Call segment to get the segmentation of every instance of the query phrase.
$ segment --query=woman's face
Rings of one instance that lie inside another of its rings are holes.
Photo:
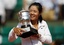
[[[29,9],[30,16],[30,20],[38,20],[39,14],[39,12],[37,6],[32,5]]]

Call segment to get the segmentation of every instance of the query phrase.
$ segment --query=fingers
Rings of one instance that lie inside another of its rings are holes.
[[[21,28],[15,28],[14,30],[20,31],[21,32],[25,32],[25,30]]]
[[[20,28],[18,29],[22,32],[26,32],[24,29]]]
[[[20,35],[21,34],[19,29],[18,28],[14,28],[14,33],[18,35]]]
[[[24,32],[26,31],[20,28],[14,28],[14,32],[16,35],[20,35]]]
[[[31,36],[39,38],[41,35],[40,34],[36,34]]]
[[[36,34],[40,37],[42,35],[38,34]]]

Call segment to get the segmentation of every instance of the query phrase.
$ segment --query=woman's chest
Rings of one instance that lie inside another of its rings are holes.
[[[38,26],[38,33],[42,35],[43,34],[45,34],[46,29],[46,25],[45,24],[41,24],[41,22]]]

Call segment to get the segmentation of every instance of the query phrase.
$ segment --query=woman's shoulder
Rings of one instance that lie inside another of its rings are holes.
[[[43,19],[41,23],[46,24],[48,23],[44,20]]]
[[[42,25],[45,25],[45,27],[48,27],[48,25],[46,21],[42,20]]]

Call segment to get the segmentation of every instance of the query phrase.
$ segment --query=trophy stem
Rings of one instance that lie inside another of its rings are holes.
[[[27,26],[27,22],[24,22],[25,26],[26,28]]]

